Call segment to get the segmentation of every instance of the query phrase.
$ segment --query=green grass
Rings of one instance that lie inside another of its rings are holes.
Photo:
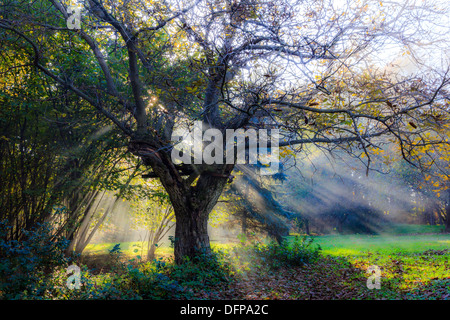
[[[426,234],[439,229],[432,226],[399,226],[397,235],[393,234],[385,235],[331,235],[314,237],[315,242],[321,246],[323,255],[339,258],[343,258],[364,273],[370,266],[377,265],[381,270],[381,277],[382,289],[374,292],[375,297],[389,299],[450,299],[450,234]]]
[[[450,234],[442,234],[443,226],[413,225],[399,224],[388,229],[384,235],[334,235],[314,236],[315,243],[320,245],[324,254],[338,256],[365,256],[375,253],[385,255],[400,253],[416,253],[425,251],[430,249],[435,250],[442,250],[450,248]],[[121,251],[126,255],[131,256],[141,255],[145,256],[146,252],[147,242],[141,242],[120,242]],[[85,253],[90,254],[106,254],[113,248],[116,243],[101,243],[97,244],[90,244],[85,248]],[[157,254],[166,256],[174,253],[172,248],[168,245],[158,246]],[[233,245],[215,242],[210,244],[214,248],[221,248],[226,249]]]
[[[135,256],[139,255],[145,257],[147,253],[147,242],[135,241],[137,242],[120,242],[120,249],[123,254],[127,256]],[[89,244],[83,253],[86,254],[95,255],[108,254],[109,252],[117,243],[100,243],[96,244]],[[173,254],[173,249],[168,246],[162,246],[157,248],[157,254],[164,255],[168,255]]]
[[[445,228],[443,225],[425,225],[403,224],[397,224],[387,228],[384,232],[384,234],[392,234],[396,235],[411,234],[415,234],[436,233],[442,233]]]
[[[320,245],[324,254],[340,256],[366,256],[372,254],[386,255],[404,253],[417,253],[429,250],[442,250],[450,248],[450,234],[437,234],[435,235],[397,235],[399,236],[392,235],[386,236],[378,235],[374,236],[364,235],[338,235],[320,236],[314,237],[315,243]]]
[[[120,242],[120,248],[122,253],[127,256],[135,256],[139,255],[145,258],[147,247],[147,242],[142,242],[138,241],[136,242]],[[93,255],[97,255],[108,254],[109,252],[117,243],[99,243],[97,244],[89,244],[86,248],[83,254]],[[173,254],[173,248],[166,245],[158,246],[156,251],[156,255],[161,256],[168,256]],[[214,243],[210,243],[212,248],[222,249],[226,249],[235,244]]]

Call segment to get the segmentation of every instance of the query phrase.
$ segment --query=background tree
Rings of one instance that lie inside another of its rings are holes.
[[[147,260],[151,260],[155,259],[155,254],[162,241],[167,235],[170,230],[175,226],[174,215],[173,209],[166,194],[161,186],[155,181],[150,182],[152,183],[146,182],[141,183],[147,187],[139,192],[135,192],[127,197],[131,204],[131,213],[134,229],[140,229],[144,228],[146,232],[142,240],[147,243],[147,250],[146,254]]]
[[[38,223],[51,221],[54,225],[57,233],[66,235],[70,240],[76,228],[76,221],[86,201],[95,198],[94,186],[98,186],[101,180],[111,176],[111,169],[124,154],[117,155],[117,150],[124,147],[119,141],[114,139],[115,130],[83,103],[73,97],[63,88],[50,88],[44,78],[35,73],[29,73],[27,65],[19,72],[8,67],[8,54],[4,53],[1,65],[2,75],[1,93],[2,149],[1,202],[3,209],[1,218],[6,220],[11,227],[9,237],[16,239],[21,238],[21,230],[33,228]]]

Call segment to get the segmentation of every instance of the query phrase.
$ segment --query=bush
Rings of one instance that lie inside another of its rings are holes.
[[[252,249],[260,263],[268,266],[273,269],[277,269],[281,267],[290,267],[301,266],[305,264],[313,263],[319,257],[321,249],[320,246],[312,246],[313,239],[311,238],[295,236],[293,241],[290,242],[285,239],[280,243],[273,241],[266,245],[259,243],[255,244]]]
[[[175,280],[171,278],[156,266],[158,265],[154,263],[150,263],[139,267],[128,265],[128,271],[126,275],[128,288],[137,293],[141,299],[179,299],[185,296],[186,290]]]
[[[202,252],[191,260],[186,257],[185,262],[179,265],[173,264],[169,265],[168,271],[171,277],[179,282],[182,286],[187,287],[193,290],[202,290],[214,287],[228,282],[233,273],[231,265],[228,262],[230,257],[224,250],[216,249],[216,251],[210,252]]]
[[[69,242],[62,238],[55,238],[51,227],[47,224],[38,225],[30,231],[24,231],[25,237],[20,241],[5,239],[9,227],[4,223],[0,223],[0,298],[7,299],[78,299],[82,300],[103,299],[176,299],[195,298],[194,292],[207,291],[211,292],[219,285],[227,282],[231,273],[231,266],[224,261],[227,257],[224,251],[219,251],[211,253],[201,253],[192,260],[186,259],[182,265],[176,265],[170,261],[156,260],[146,263],[135,263],[123,262],[121,249],[119,244],[114,246],[105,262],[109,267],[109,272],[94,275],[86,266],[81,266],[81,287],[77,289],[69,289],[66,283],[68,278],[67,269],[71,261],[63,255]]]
[[[24,237],[22,241],[12,240],[6,240],[7,231],[10,227],[4,222],[0,222],[0,290],[2,293],[2,298],[11,299],[24,299],[36,297],[41,297],[52,285],[49,280],[53,269],[59,266],[67,266],[69,260],[65,257],[64,252],[69,242],[63,238],[55,238],[52,234],[52,228],[47,224],[39,224],[33,229],[28,231],[24,231]]]
[[[193,259],[185,259],[184,263],[180,265],[176,265],[171,261],[155,260],[146,263],[130,264],[119,262],[123,266],[114,268],[108,278],[104,278],[100,285],[96,286],[92,284],[92,280],[83,284],[84,288],[78,296],[82,299],[96,299],[100,298],[115,299],[189,299],[196,298],[195,293],[202,292],[212,292],[219,286],[227,283],[231,274],[231,267],[224,261],[227,257],[224,251],[218,251],[211,253],[202,253]]]

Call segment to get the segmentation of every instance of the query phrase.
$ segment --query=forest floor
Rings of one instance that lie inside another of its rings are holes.
[[[238,280],[228,288],[213,294],[211,298],[238,299],[277,299],[286,300],[297,299],[301,300],[376,299],[402,300],[407,299],[425,299],[450,300],[450,272],[447,268],[450,264],[450,250],[427,252],[413,256],[407,255],[388,257],[382,261],[377,261],[381,270],[380,289],[370,289],[366,286],[370,275],[365,271],[374,262],[371,257],[347,258],[328,256],[323,256],[315,263],[307,266],[260,273],[253,271],[243,276],[238,276]]]
[[[312,264],[294,268],[271,270],[261,267],[253,267],[244,272],[237,274],[237,279],[227,288],[209,293],[199,292],[199,298],[220,299],[234,299],[259,300],[263,299],[300,300],[336,300],[371,299],[404,300],[408,299],[429,300],[450,300],[450,235],[440,234],[423,234],[415,236],[403,235],[386,237],[376,236],[331,236],[317,237],[315,242],[320,244],[322,248],[322,254],[318,261]],[[367,284],[372,282],[371,275],[368,271],[370,267],[377,267],[380,271],[380,289],[369,289]]]
[[[265,266],[239,266],[233,280],[226,285],[214,289],[195,292],[195,297],[201,299],[238,299],[253,300],[276,299],[287,300],[298,299],[302,300],[375,299],[416,299],[425,300],[429,299],[450,300],[450,234],[424,232],[417,234],[403,234],[379,236],[357,235],[334,235],[314,237],[314,243],[322,247],[320,258],[314,263],[300,267],[284,268],[273,270]],[[371,268],[377,268],[380,272],[380,289],[369,289],[367,285],[375,276],[367,271]],[[138,255],[139,245],[128,243],[124,246],[126,252]],[[159,248],[160,257],[171,256],[171,248]],[[100,246],[92,246],[90,250],[92,258],[101,251]]]

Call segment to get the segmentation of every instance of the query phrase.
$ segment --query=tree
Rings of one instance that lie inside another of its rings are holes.
[[[37,223],[52,222],[56,233],[65,235],[70,241],[77,228],[76,221],[79,217],[84,200],[93,199],[89,196],[95,194],[94,186],[101,179],[105,184],[116,159],[123,158],[123,154],[117,155],[117,149],[123,148],[123,143],[114,138],[115,130],[102,118],[97,118],[91,109],[74,97],[69,96],[64,88],[51,90],[43,77],[24,68],[17,72],[9,67],[8,60],[14,52],[3,51],[3,59],[0,68],[2,76],[0,101],[2,105],[0,117],[2,123],[0,161],[2,169],[0,202],[3,209],[0,215],[0,219],[6,220],[10,228],[8,238],[18,240],[22,237],[22,231],[34,228]]]
[[[140,227],[145,227],[147,230],[146,237],[147,245],[147,260],[151,260],[155,259],[155,253],[161,241],[174,226],[174,214],[171,206],[161,199],[159,201],[156,199],[152,201],[139,201],[139,203],[134,203],[133,207],[134,207],[133,219],[135,224]]]
[[[171,138],[174,127],[199,118],[206,126],[221,130],[247,128],[269,128],[281,130],[281,146],[301,146],[312,143],[331,150],[338,147],[368,155],[375,138],[387,135],[398,142],[405,158],[410,136],[405,122],[420,113],[433,108],[434,103],[442,99],[442,89],[448,85],[446,74],[436,72],[425,78],[412,77],[379,79],[379,73],[369,69],[366,82],[358,82],[352,75],[360,74],[367,56],[384,52],[386,46],[394,41],[411,50],[419,38],[422,24],[436,22],[438,14],[444,14],[433,7],[411,3],[385,5],[367,1],[349,2],[338,8],[330,1],[198,0],[194,3],[179,1],[145,2],[138,0],[120,2],[94,0],[84,1],[79,30],[67,26],[67,20],[72,19],[65,2],[52,0],[50,8],[45,1],[27,2],[10,0],[4,7],[0,24],[2,42],[11,50],[21,50],[29,53],[28,69],[44,74],[52,84],[66,88],[90,105],[122,131],[131,151],[151,170],[146,176],[158,178],[168,194],[176,217],[175,244],[175,260],[180,264],[185,256],[193,257],[201,250],[210,250],[207,229],[208,218],[234,168],[234,164],[210,164],[180,165],[171,159]],[[83,52],[84,63],[74,71],[73,55]],[[12,61],[12,67],[25,68]]]
[[[416,193],[422,197],[422,203],[417,203],[417,210],[421,209],[423,214],[430,224],[434,224],[436,219],[445,225],[445,231],[450,233],[450,185],[449,181],[450,177],[450,167],[449,165],[450,153],[448,145],[449,121],[449,115],[447,110],[448,106],[448,100],[447,105],[442,107],[425,116],[430,117],[432,120],[420,126],[420,130],[424,133],[415,137],[413,147],[411,152],[416,159],[417,167],[408,171],[409,175],[407,175]],[[434,136],[441,136],[445,143],[439,144],[430,144],[426,142],[431,134]],[[434,129],[432,133],[425,129],[432,125]]]
[[[147,243],[147,260],[151,260],[155,259],[155,254],[161,241],[174,226],[174,212],[167,195],[160,184],[153,180],[149,181],[137,177],[134,182],[140,188],[130,188],[129,192],[125,195],[130,204],[130,210],[132,225],[133,229],[140,229],[144,228],[146,232],[142,241]]]

